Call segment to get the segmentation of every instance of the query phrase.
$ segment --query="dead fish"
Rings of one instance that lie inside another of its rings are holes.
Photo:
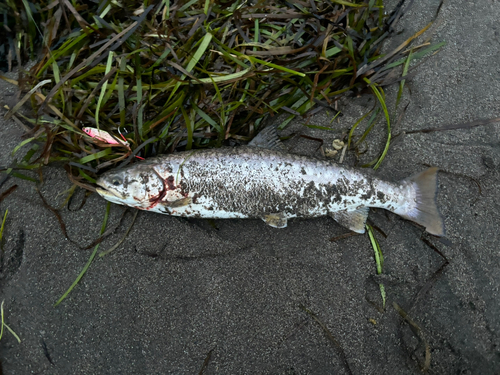
[[[284,152],[275,128],[267,127],[248,146],[188,151],[150,158],[118,170],[107,172],[97,180],[97,192],[108,201],[144,210],[185,217],[221,219],[226,218],[260,218],[272,227],[285,228],[290,218],[311,218],[329,215],[340,224],[355,232],[364,233],[369,207],[383,208],[421,225],[432,235],[444,236],[444,225],[435,201],[437,189],[437,168],[432,168],[397,183],[393,183],[376,178],[365,171],[341,167],[330,161],[296,155]]]

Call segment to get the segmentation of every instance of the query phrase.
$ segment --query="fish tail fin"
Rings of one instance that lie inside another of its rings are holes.
[[[438,168],[433,167],[404,180],[405,185],[409,183],[415,188],[416,194],[416,203],[413,208],[403,213],[399,213],[400,216],[415,222],[425,227],[428,233],[438,236],[444,236],[445,232],[444,223],[442,217],[439,212],[436,202],[437,190],[437,174]]]

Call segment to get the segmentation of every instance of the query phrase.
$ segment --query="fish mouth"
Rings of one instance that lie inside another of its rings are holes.
[[[114,197],[114,198],[125,199],[124,195],[111,188],[111,189],[101,182],[97,180],[96,184],[98,185],[96,188],[96,192],[101,196],[105,198]]]

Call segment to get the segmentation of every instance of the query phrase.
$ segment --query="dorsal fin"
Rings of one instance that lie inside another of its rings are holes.
[[[275,150],[279,150],[283,151],[284,147],[279,138],[277,132],[277,125],[272,125],[265,128],[255,137],[254,136],[253,140],[247,145],[253,147],[258,147]]]

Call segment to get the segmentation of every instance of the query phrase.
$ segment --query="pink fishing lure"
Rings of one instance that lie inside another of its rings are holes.
[[[105,131],[90,127],[83,127],[82,130],[89,136],[98,140],[109,144],[118,145],[129,147],[129,143],[126,141],[115,138]]]

